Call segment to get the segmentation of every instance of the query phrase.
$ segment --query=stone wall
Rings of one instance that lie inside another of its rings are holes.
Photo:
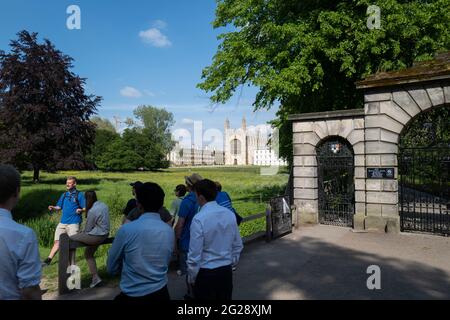
[[[294,203],[297,208],[299,223],[318,223],[319,216],[318,209],[318,184],[316,150],[317,145],[326,138],[337,136],[347,140],[353,146],[354,156],[355,211],[354,222],[354,228],[360,230],[369,230],[395,232],[400,231],[400,224],[398,200],[398,167],[397,158],[399,149],[398,145],[400,135],[405,126],[418,114],[434,107],[442,106],[450,103],[450,85],[438,82],[434,84],[417,84],[376,88],[366,92],[364,110],[350,110],[338,112],[332,112],[305,114],[291,117],[293,124],[294,184]],[[367,179],[366,175],[368,167],[373,168],[395,168],[395,179]]]
[[[355,186],[357,186],[356,196],[357,206],[360,210],[364,208],[365,201],[364,194],[364,152],[365,147],[364,142],[364,116],[361,110],[355,110],[350,112],[318,113],[313,115],[308,115],[307,119],[298,119],[293,122],[294,176],[294,203],[297,208],[299,223],[318,223],[318,184],[316,150],[317,145],[323,140],[331,136],[337,136],[347,140],[352,145],[355,155]]]
[[[388,227],[394,232],[399,231],[400,226],[398,200],[398,165],[397,161],[399,137],[405,126],[420,113],[434,107],[439,107],[450,102],[450,87],[439,82],[434,83],[405,85],[398,87],[372,89],[365,94],[365,148],[366,152],[365,163],[366,167],[395,167],[395,180],[366,180],[366,208],[365,229],[383,230]]]

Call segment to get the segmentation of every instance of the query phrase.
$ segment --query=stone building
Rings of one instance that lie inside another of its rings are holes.
[[[296,207],[296,222],[307,223],[321,223],[348,226],[358,230],[375,230],[383,232],[415,231],[450,234],[450,147],[433,147],[405,150],[399,148],[399,140],[405,128],[420,115],[431,110],[450,107],[450,52],[436,56],[435,60],[416,64],[408,70],[375,74],[356,84],[364,93],[364,109],[360,109],[293,115],[289,117],[293,124],[294,186],[294,203]],[[439,172],[438,178],[430,178],[431,174]],[[414,158],[417,151],[421,154],[420,158]]]
[[[190,148],[182,148],[178,142],[168,155],[168,159],[172,165],[179,166],[200,166],[204,165],[208,166],[217,165],[224,165],[224,153],[225,152],[207,148],[201,149],[194,146]]]
[[[260,126],[248,128],[246,122],[245,118],[243,118],[241,127],[236,129],[231,129],[229,120],[226,119],[224,127],[224,138],[225,160],[225,165],[252,165],[254,162],[254,155],[256,150],[264,150],[268,149],[269,136],[271,132],[270,127],[266,126]]]
[[[253,165],[258,166],[286,166],[287,164],[286,160],[281,159],[276,155],[275,151],[267,148],[265,149],[258,149],[254,151],[253,160]]]
[[[281,165],[286,165],[286,162],[275,156],[275,152],[271,148],[268,142],[273,130],[269,125],[262,125],[247,127],[245,118],[243,118],[241,127],[236,129],[231,129],[229,119],[225,120],[223,143],[223,151],[219,150],[211,149],[207,147],[201,149],[194,146],[190,148],[183,148],[178,142],[168,156],[168,158],[172,165],[178,166],[219,165],[256,165],[260,166]]]

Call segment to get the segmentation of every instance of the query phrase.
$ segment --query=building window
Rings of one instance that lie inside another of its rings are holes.
[[[235,139],[231,141],[231,151],[232,155],[239,155],[241,152],[241,142],[237,139]]]

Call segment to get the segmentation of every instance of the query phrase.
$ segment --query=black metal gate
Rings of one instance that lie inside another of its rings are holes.
[[[351,227],[353,226],[354,205],[354,157],[352,147],[345,141],[339,138],[335,138],[326,141],[317,147],[318,176],[319,218],[319,223],[324,224]]]
[[[400,184],[399,189],[400,207],[401,231],[425,232],[450,236],[450,147],[444,147],[442,148],[405,148],[400,150],[399,157],[399,166]]]

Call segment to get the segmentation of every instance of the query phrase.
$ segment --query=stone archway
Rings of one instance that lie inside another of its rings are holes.
[[[350,144],[346,140],[339,137],[329,137],[318,144],[316,148],[318,171],[318,188],[319,222],[322,224],[353,227],[354,203],[354,194],[355,190],[354,181],[354,156],[353,149]]]
[[[443,235],[450,235],[450,109],[445,106],[431,108],[412,119],[405,127],[400,136],[398,163],[399,167],[399,210],[401,231],[410,232],[424,232]]]
[[[294,187],[294,201],[299,215],[298,222],[309,223],[318,223],[318,193],[316,147],[319,141],[330,136],[338,136],[348,140],[354,151],[354,169],[355,203],[354,228],[361,229],[394,232],[400,232],[398,167],[399,137],[404,127],[419,114],[433,108],[441,106],[450,107],[450,52],[437,56],[435,60],[418,64],[404,71],[375,74],[356,84],[358,89],[364,90],[364,109],[349,110],[293,115],[288,118],[293,121]]]
[[[293,123],[294,168],[293,172],[294,180],[294,203],[299,214],[297,223],[319,223],[319,195],[317,149],[320,145],[322,141],[326,141],[331,138],[338,138],[348,142],[349,146],[353,149],[354,159],[353,173],[354,186],[355,216],[357,213],[364,215],[364,180],[365,176],[364,159],[364,110],[360,109],[350,110],[304,114],[291,116]]]

